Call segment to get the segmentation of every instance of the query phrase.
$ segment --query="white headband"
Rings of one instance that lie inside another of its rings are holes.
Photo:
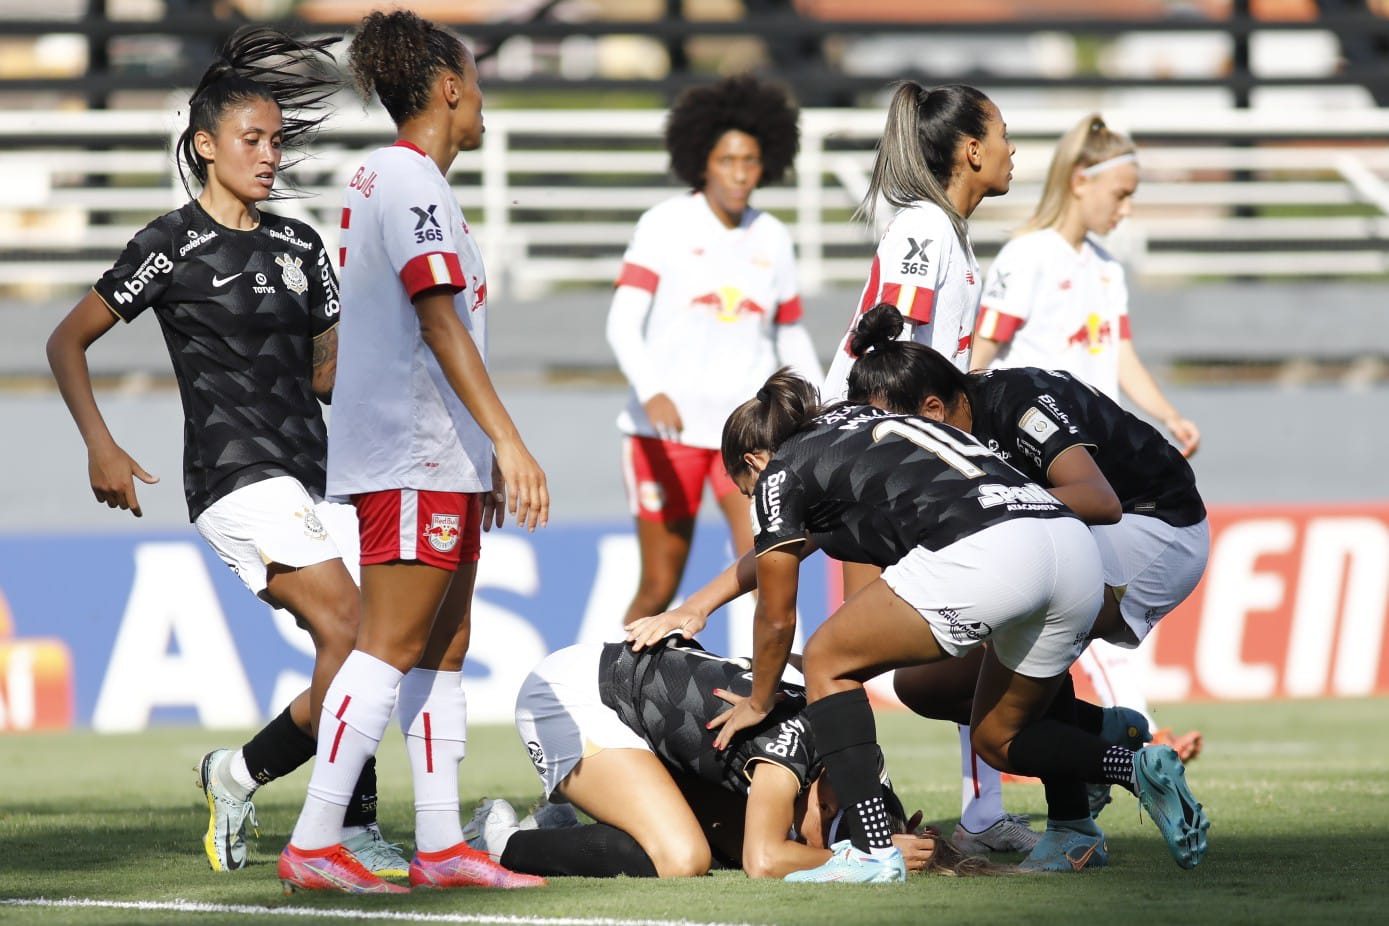
[[[1113,157],[1082,169],[1080,173],[1085,176],[1089,177],[1093,176],[1113,167],[1136,161],[1136,154],[1131,152]]]

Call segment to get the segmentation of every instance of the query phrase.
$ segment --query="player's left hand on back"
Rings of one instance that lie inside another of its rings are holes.
[[[770,712],[770,708],[761,710],[754,706],[750,698],[738,695],[732,692],[720,689],[713,691],[715,695],[731,705],[731,709],[718,715],[708,724],[706,728],[720,730],[713,743],[714,749],[723,750],[738,733],[762,722]]]

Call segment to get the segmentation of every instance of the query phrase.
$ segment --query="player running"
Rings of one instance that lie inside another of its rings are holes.
[[[806,723],[804,686],[781,682],[772,713],[726,749],[715,752],[710,722],[727,708],[726,695],[750,691],[748,661],[722,658],[677,635],[635,652],[624,643],[574,645],[547,656],[522,683],[516,707],[517,729],[550,798],[549,816],[572,803],[600,822],[580,828],[570,812],[571,827],[522,829],[509,803],[485,801],[474,818],[475,846],[484,847],[510,869],[544,875],[682,877],[705,875],[713,863],[742,869],[752,878],[778,877],[826,862],[834,842],[846,838],[846,825],[825,779]],[[908,869],[972,873],[986,869],[978,859],[965,860],[936,833],[915,833],[919,812],[910,822],[888,790],[896,845],[902,850]]]
[[[328,490],[353,502],[360,519],[363,611],[357,642],[328,689],[319,733],[317,757],[303,810],[278,865],[285,889],[326,889],[357,893],[404,891],[367,871],[341,846],[338,833],[353,778],[376,751],[394,709],[405,734],[414,790],[416,851],[408,869],[411,886],[434,888],[485,886],[514,888],[541,885],[544,879],[511,873],[467,846],[461,832],[458,767],[465,753],[466,709],[462,680],[482,527],[500,526],[506,509],[531,531],[548,521],[549,499],[545,475],[528,451],[494,389],[486,367],[487,286],[481,253],[445,177],[459,152],[479,148],[483,135],[482,98],[473,55],[454,34],[407,11],[368,14],[352,42],[348,60],[362,94],[378,96],[398,128],[398,141],[369,155],[348,184],[342,218],[343,316],[335,413],[329,445]]]
[[[1128,649],[1136,648],[1165,616],[1190,595],[1204,572],[1209,553],[1209,525],[1192,469],[1178,450],[1151,426],[1120,408],[1113,400],[1067,373],[1029,368],[1011,368],[966,376],[933,350],[895,340],[901,319],[895,308],[884,304],[861,318],[854,346],[863,353],[850,374],[850,400],[874,404],[892,412],[912,412],[971,432],[1009,463],[1045,487],[1091,526],[1104,568],[1105,597],[1090,637]],[[972,659],[959,666],[938,665],[899,670],[895,680],[900,698],[924,715],[957,719],[948,709],[972,694]],[[1078,701],[1078,724],[1113,741],[1138,745],[1150,738],[1143,715],[1129,708],[1101,708]],[[1097,814],[1109,799],[1109,786],[1091,785],[1091,811]]]
[[[623,433],[623,470],[641,554],[639,584],[623,623],[664,610],[674,597],[685,568],[706,482],[727,518],[737,556],[752,545],[745,503],[725,473],[718,453],[720,430],[727,415],[779,365],[787,364],[818,380],[822,370],[800,319],[802,314],[791,234],[780,220],[751,206],[750,199],[759,185],[778,182],[792,165],[799,144],[798,113],[784,91],[749,77],[735,77],[684,92],[669,113],[664,137],[673,172],[690,190],[648,209],[639,219],[626,253],[607,319],[607,337],[631,390],[617,425]]]
[[[661,627],[702,626],[710,611],[755,586],[758,590],[752,692],[715,721],[718,748],[766,715],[792,639],[800,560],[818,547],[838,559],[883,567],[883,576],[845,602],[811,637],[804,656],[810,726],[835,792],[861,823],[861,837],[818,869],[790,876],[794,880],[901,881],[901,854],[890,844],[880,786],[874,774],[878,752],[873,716],[862,683],[886,670],[961,656],[987,642],[971,719],[973,746],[996,767],[1042,778],[1047,788],[1049,829],[1022,867],[1039,871],[1105,865],[1108,850],[1086,807],[1085,781],[1120,783],[1171,796],[1167,811],[1189,799],[1175,754],[1150,747],[1139,751],[1108,744],[1066,722],[1072,699],[1059,698],[1070,665],[1082,650],[1100,607],[1101,561],[1089,532],[1058,500],[994,455],[976,439],[947,425],[857,404],[818,408],[814,387],[782,370],[730,418],[724,433],[725,463],[742,489],[753,495],[758,529],[754,551],[675,610],[634,628],[639,643]],[[1193,866],[1205,851],[1204,818],[1193,800],[1194,817],[1169,813],[1163,829],[1180,864]]]
[[[56,381],[87,446],[92,489],[98,501],[142,515],[134,481],[158,482],[115,441],[96,404],[85,352],[115,325],[152,310],[165,336],[184,409],[184,487],[190,518],[208,544],[252,592],[270,605],[287,609],[314,640],[315,658],[311,686],[239,750],[211,750],[198,765],[198,778],[210,810],[204,847],[213,870],[239,870],[247,864],[246,823],[257,824],[251,797],[258,787],[293,771],[313,757],[318,713],[329,682],[351,648],[360,617],[359,593],[342,555],[356,559],[355,513],[324,500],[326,434],[319,401],[329,401],[334,387],[339,305],[337,277],[314,229],[261,208],[274,195],[284,153],[301,146],[320,124],[327,97],[336,89],[327,49],[336,39],[300,41],[266,29],[244,29],[223,47],[189,100],[189,120],[176,145],[189,202],[148,224],[53,332],[46,350]],[[376,827],[376,766],[369,762],[349,787],[340,838],[368,869],[382,875],[405,875],[406,862]]]

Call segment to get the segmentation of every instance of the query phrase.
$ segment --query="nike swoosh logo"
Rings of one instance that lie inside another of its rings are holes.
[[[212,285],[215,287],[220,287],[232,281],[241,275],[241,272],[224,278],[214,276],[212,280]]]
[[[1075,858],[1067,856],[1068,860],[1075,871],[1081,871],[1095,853],[1097,845],[1093,844],[1088,847],[1081,857]]]

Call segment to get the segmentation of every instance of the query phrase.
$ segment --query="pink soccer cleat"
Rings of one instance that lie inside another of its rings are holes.
[[[302,890],[334,890],[346,893],[409,893],[408,888],[387,882],[366,869],[353,855],[340,844],[321,849],[309,850],[298,849],[291,844],[281,854],[278,865],[278,875],[286,893]]]
[[[544,886],[548,883],[542,877],[514,872],[493,861],[486,852],[477,851],[463,842],[452,847],[436,852],[417,852],[410,866],[409,880],[412,887],[431,888],[486,887],[513,889]]]

